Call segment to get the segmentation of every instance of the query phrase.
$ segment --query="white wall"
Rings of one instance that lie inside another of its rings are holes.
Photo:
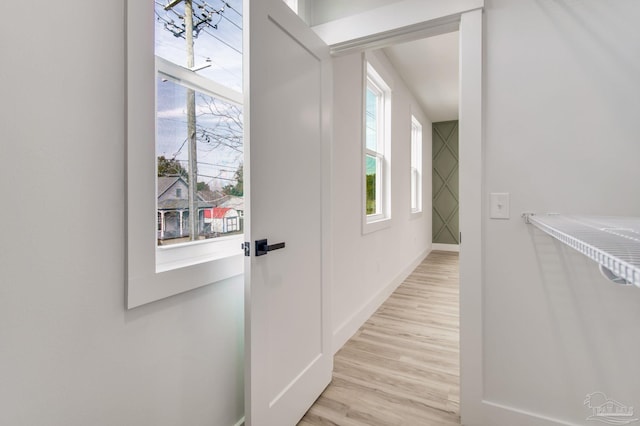
[[[628,406],[640,407],[640,366],[636,356],[640,349],[637,328],[640,318],[640,293],[637,289],[617,287],[602,279],[591,262],[536,232],[517,217],[524,211],[625,215],[640,216],[639,176],[640,92],[640,32],[636,31],[640,15],[640,3],[634,0],[613,2],[565,0],[551,1],[489,0],[485,1],[484,104],[484,212],[482,216],[483,249],[477,252],[484,272],[482,292],[474,303],[483,304],[482,354],[466,354],[484,358],[481,370],[480,396],[477,407],[484,406],[484,416],[470,416],[477,425],[519,425],[586,424],[591,411],[582,404],[588,393],[599,391]],[[512,219],[507,222],[488,219],[488,193],[510,191]],[[339,42],[350,40],[346,30],[332,38]],[[342,26],[327,25],[327,33]]]
[[[243,284],[240,279],[223,282],[125,312],[125,204],[124,1],[56,2],[40,1],[5,3],[3,12],[10,17],[0,28],[0,49],[3,58],[0,138],[3,166],[0,172],[0,189],[5,196],[0,213],[3,242],[0,255],[0,425],[168,425],[234,425],[243,414]]]
[[[602,279],[593,263],[524,225],[518,214],[525,211],[640,216],[640,119],[640,30],[640,3],[635,0],[608,2],[593,0],[532,1],[486,0],[485,77],[485,180],[487,200],[490,192],[511,193],[511,221],[488,220],[488,209],[484,214],[484,400],[570,424],[585,424],[590,411],[582,405],[588,393],[599,391],[627,406],[640,407],[640,332],[640,289],[619,287]],[[540,418],[530,424],[546,424]]]
[[[361,13],[374,8],[386,6],[403,0],[351,0],[347,1],[339,0],[324,0],[320,1],[308,0],[298,0],[305,3],[310,14],[311,25],[317,25],[347,16]]]
[[[350,337],[399,283],[401,278],[412,270],[415,262],[421,260],[431,248],[431,122],[424,116],[400,79],[383,54],[378,53],[376,57],[384,67],[375,68],[392,88],[392,227],[362,236],[361,216],[362,206],[362,112],[363,62],[361,53],[334,58],[334,100],[333,187],[334,201],[333,226],[334,268],[332,282],[332,300],[334,339],[334,347],[336,351]],[[413,219],[410,213],[410,141],[412,113],[423,122],[423,214]]]

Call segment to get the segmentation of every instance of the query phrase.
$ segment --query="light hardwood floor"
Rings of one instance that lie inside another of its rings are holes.
[[[433,251],[411,274],[335,356],[333,380],[300,422],[299,426],[331,425],[350,426],[389,426],[393,425],[438,426],[459,425],[459,308],[458,253]]]

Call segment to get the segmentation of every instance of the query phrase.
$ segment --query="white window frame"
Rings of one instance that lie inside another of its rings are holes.
[[[423,162],[422,149],[423,141],[422,124],[413,114],[411,117],[411,143],[410,176],[410,189],[411,193],[410,198],[410,207],[412,215],[420,215],[423,209],[422,198]]]
[[[368,59],[364,68],[362,111],[362,202],[361,210],[362,214],[362,232],[365,234],[389,227],[391,223],[391,110],[391,88]],[[366,121],[366,96],[368,87],[378,96],[377,109],[377,150],[367,149]],[[372,156],[378,159],[379,170],[377,171],[376,200],[376,213],[367,215],[366,210],[367,193],[366,188],[366,156]]]
[[[365,169],[366,167],[366,158],[371,157],[375,158],[377,167],[376,168],[376,209],[374,213],[367,213],[367,221],[371,222],[384,219],[384,178],[386,174],[385,159],[384,126],[384,102],[385,94],[383,90],[377,85],[375,81],[368,76],[366,89],[367,93],[370,91],[374,93],[376,97],[375,114],[376,112],[376,135],[377,139],[376,144],[376,149],[372,149],[367,146],[367,135],[365,134]],[[366,128],[366,118],[367,112],[365,103],[365,126]]]
[[[227,102],[242,104],[242,95],[201,76],[190,70],[155,56],[154,22],[153,1],[127,1],[127,175],[126,179],[127,239],[127,308],[131,308],[242,274],[244,266],[243,253],[241,249],[242,235],[157,247],[157,223],[148,218],[157,216],[156,115],[156,83],[158,74],[198,91],[208,93]]]

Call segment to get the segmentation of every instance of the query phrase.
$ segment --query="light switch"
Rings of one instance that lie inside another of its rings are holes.
[[[491,200],[491,204],[490,218],[495,219],[509,219],[509,193],[490,193]]]

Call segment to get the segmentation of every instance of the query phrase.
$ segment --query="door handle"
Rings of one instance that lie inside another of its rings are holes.
[[[268,245],[268,239],[264,239],[260,240],[255,240],[255,256],[262,256],[268,254],[269,251],[277,250],[280,249],[285,248],[285,243],[283,242],[271,245]]]

